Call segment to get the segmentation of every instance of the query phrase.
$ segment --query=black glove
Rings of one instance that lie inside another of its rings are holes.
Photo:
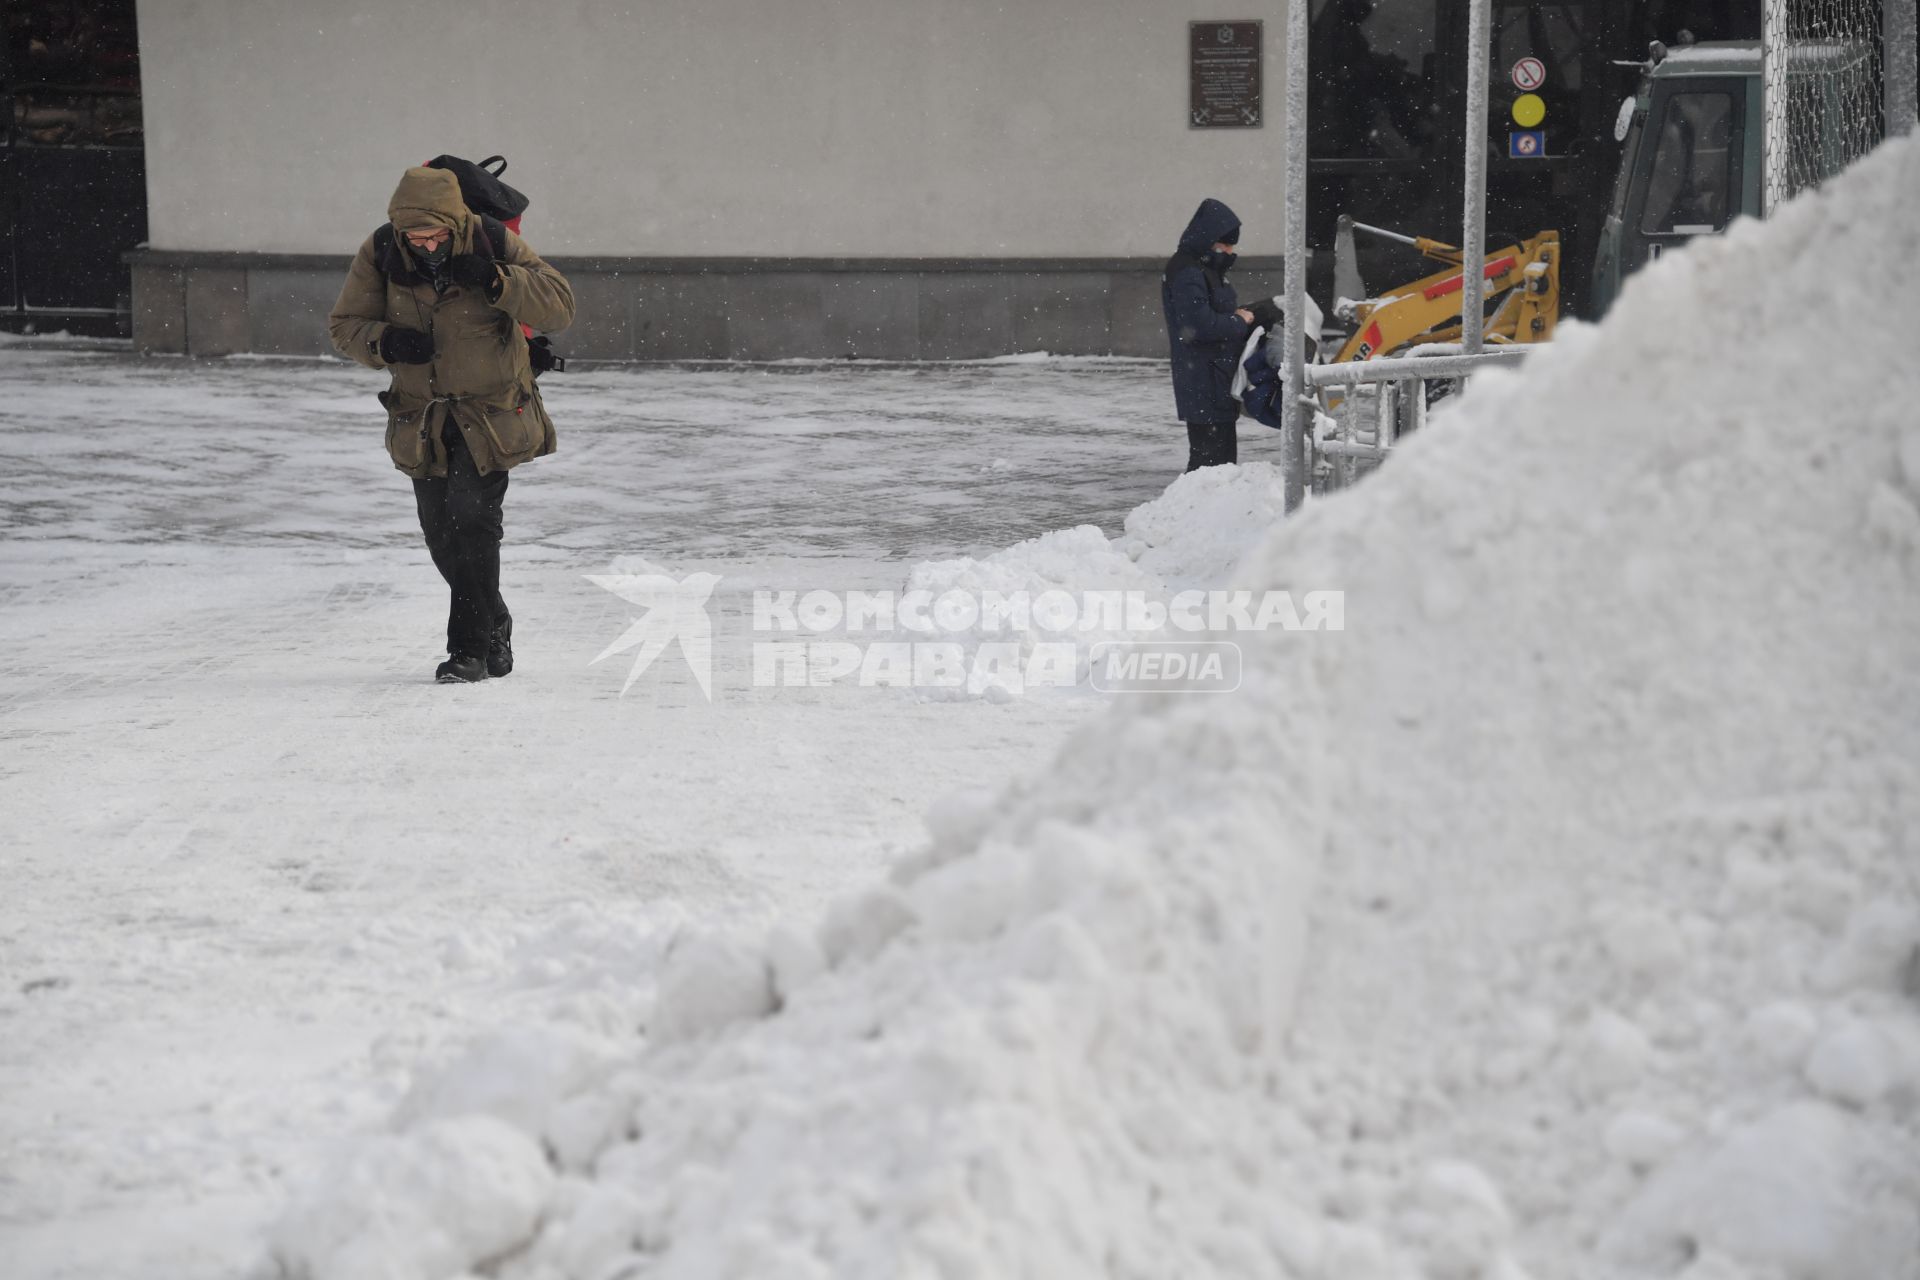
[[[567,360],[553,351],[551,340],[547,335],[531,338],[528,343],[528,352],[531,371],[536,378],[543,373],[551,371],[565,372]]]
[[[381,359],[388,364],[422,364],[430,362],[434,356],[434,344],[431,335],[422,331],[389,325],[378,341],[378,352]]]
[[[1248,309],[1253,315],[1256,324],[1270,330],[1275,329],[1284,324],[1284,311],[1272,298],[1262,298],[1248,305]]]
[[[498,296],[497,284],[499,277],[493,260],[479,254],[470,253],[452,256],[449,260],[446,269],[448,277],[456,284],[465,288],[485,290],[490,299]]]

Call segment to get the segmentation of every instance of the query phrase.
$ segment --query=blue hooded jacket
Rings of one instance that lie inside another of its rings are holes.
[[[1225,282],[1224,273],[1231,261],[1212,251],[1215,242],[1237,244],[1241,221],[1223,202],[1210,198],[1203,200],[1180,239],[1178,251],[1167,261],[1162,278],[1163,309],[1168,329],[1177,415],[1185,422],[1214,424],[1235,422],[1241,410],[1231,391],[1236,361],[1252,327],[1233,313],[1238,305],[1234,289]]]

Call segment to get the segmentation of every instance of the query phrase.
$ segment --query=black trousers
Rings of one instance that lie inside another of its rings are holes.
[[[448,452],[448,476],[413,480],[420,523],[432,560],[451,590],[446,644],[449,654],[485,657],[492,629],[509,616],[499,592],[500,563],[499,548],[503,533],[503,502],[510,476],[504,470],[481,476],[458,428],[449,419],[441,433]]]
[[[1207,466],[1236,464],[1237,460],[1237,424],[1232,422],[1224,423],[1200,423],[1188,422],[1187,427],[1190,446],[1189,461],[1185,471],[1190,472]]]

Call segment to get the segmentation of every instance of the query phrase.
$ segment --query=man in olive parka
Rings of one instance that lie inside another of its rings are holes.
[[[332,342],[344,356],[391,374],[391,385],[379,397],[387,412],[386,446],[396,468],[413,478],[418,515],[432,560],[449,586],[448,659],[435,670],[441,681],[474,681],[512,671],[511,617],[498,591],[503,499],[511,467],[555,450],[555,433],[535,385],[523,324],[545,331],[563,330],[573,319],[574,299],[568,282],[504,225],[469,211],[453,172],[419,166],[406,171],[388,204],[389,223],[362,243],[328,321]]]

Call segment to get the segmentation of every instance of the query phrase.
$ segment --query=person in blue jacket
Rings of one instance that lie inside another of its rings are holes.
[[[1237,462],[1236,424],[1242,408],[1232,393],[1236,362],[1260,315],[1255,309],[1239,307],[1234,289],[1224,279],[1234,260],[1241,229],[1240,219],[1222,201],[1203,199],[1162,272],[1162,302],[1169,335],[1176,413],[1187,425],[1190,448],[1187,470]]]

